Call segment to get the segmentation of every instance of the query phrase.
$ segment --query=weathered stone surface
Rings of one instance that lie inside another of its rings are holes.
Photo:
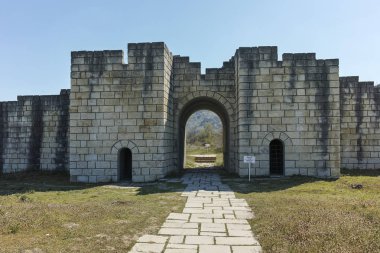
[[[253,176],[282,175],[302,175],[322,177],[339,177],[341,167],[351,168],[376,169],[380,163],[380,89],[371,82],[360,82],[358,77],[339,77],[339,63],[337,59],[320,60],[315,58],[315,54],[284,54],[283,59],[279,61],[276,47],[264,47],[239,48],[233,57],[220,68],[207,69],[202,75],[200,63],[190,62],[189,57],[173,56],[165,44],[161,42],[131,44],[128,48],[128,64],[124,64],[124,53],[119,50],[71,52],[71,90],[62,90],[59,96],[20,96],[17,101],[0,102],[0,172],[5,173],[21,171],[32,168],[44,170],[70,170],[71,180],[92,183],[130,179],[136,182],[154,181],[183,166],[184,130],[190,112],[201,109],[210,109],[216,111],[226,126],[224,140],[225,168],[242,176],[248,176],[248,166],[242,161],[245,155],[256,155],[256,162],[251,171]],[[282,142],[284,162],[276,169],[270,170],[270,144],[277,140]],[[132,175],[125,176],[119,168],[120,151],[127,148],[131,151],[132,164],[128,170]],[[195,213],[207,204],[219,205],[211,202],[212,195],[205,194],[205,202],[188,202],[185,213]],[[243,218],[245,214],[234,213]],[[269,48],[271,52],[264,52]]]

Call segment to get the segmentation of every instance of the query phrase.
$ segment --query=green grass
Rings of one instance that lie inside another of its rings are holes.
[[[32,173],[26,173],[13,176],[0,177],[0,252],[23,252],[28,249],[40,249],[44,252],[101,252],[105,251],[118,252],[127,252],[141,235],[148,233],[155,234],[170,212],[181,212],[185,202],[185,198],[180,197],[179,191],[184,187],[179,184],[161,183],[147,184],[142,187],[124,187],[100,185],[92,185],[68,183],[68,176],[60,174]]]
[[[184,188],[181,184],[161,183],[145,184],[141,187],[125,187],[68,183],[67,174],[24,173],[13,176],[0,177],[0,252],[22,252],[33,249],[40,249],[44,252],[127,252],[141,235],[148,233],[156,234],[160,226],[170,212],[181,212],[185,202],[178,192]],[[244,179],[223,174],[223,180],[230,185],[238,197],[246,199],[257,217],[249,222],[266,252],[380,252],[380,171],[367,171],[343,170],[343,176],[337,180],[324,180],[306,177],[275,178],[266,178],[254,179],[250,184]],[[363,189],[353,189],[351,185],[362,184]]]
[[[187,147],[186,154],[186,159],[185,168],[196,168],[209,167],[204,164],[195,163],[195,157],[192,155],[198,155],[215,154],[216,156],[216,161],[214,165],[216,167],[222,167],[223,165],[223,153],[219,150],[221,149],[206,149],[203,147],[194,147],[194,146],[191,148]]]
[[[237,192],[237,197],[246,199],[257,217],[250,222],[265,252],[376,252],[380,252],[380,171],[354,171],[342,170],[343,174],[339,180],[325,180],[303,177],[295,177],[275,179],[266,178],[256,179],[248,183],[246,179],[226,177],[225,181]],[[363,189],[353,189],[351,185],[362,184]]]

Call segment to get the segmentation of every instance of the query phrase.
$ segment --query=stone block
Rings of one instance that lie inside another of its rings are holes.
[[[76,181],[79,182],[88,183],[89,181],[89,177],[87,176],[76,176]]]

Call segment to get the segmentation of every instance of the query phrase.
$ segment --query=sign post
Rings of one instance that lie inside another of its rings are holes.
[[[249,181],[251,181],[251,163],[254,164],[255,162],[255,156],[244,156],[244,163],[248,163],[249,165],[249,169],[248,173],[249,177]]]

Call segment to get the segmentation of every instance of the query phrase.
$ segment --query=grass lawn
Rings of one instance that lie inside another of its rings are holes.
[[[132,187],[69,183],[66,174],[25,173],[14,176],[0,177],[0,252],[127,252],[141,235],[148,233],[156,234],[160,226],[170,212],[181,212],[186,199],[177,192],[183,189],[183,185],[165,182],[146,184],[142,187]],[[337,180],[326,180],[304,177],[276,178],[258,178],[249,183],[244,179],[222,174],[224,182],[229,184],[236,193],[237,197],[246,199],[257,217],[249,222],[266,252],[380,252],[380,171],[343,171],[342,177]],[[351,185],[362,184],[363,189],[353,189]]]
[[[346,252],[380,252],[380,171],[343,171],[342,176],[339,180],[322,180],[313,178],[301,177],[256,179],[248,183],[246,179],[234,178],[225,178],[224,181],[229,184],[236,193],[237,197],[246,199],[257,217],[249,221],[265,252]],[[350,185],[363,184],[363,189],[353,189]]]
[[[126,187],[77,184],[69,183],[66,175],[58,174],[27,173],[14,176],[0,176],[0,252],[118,252],[127,252],[138,238],[145,233],[157,233],[158,229],[170,212],[181,212],[186,199],[180,196],[178,192],[184,187],[180,184],[168,183],[158,183],[146,185],[142,187]]]

